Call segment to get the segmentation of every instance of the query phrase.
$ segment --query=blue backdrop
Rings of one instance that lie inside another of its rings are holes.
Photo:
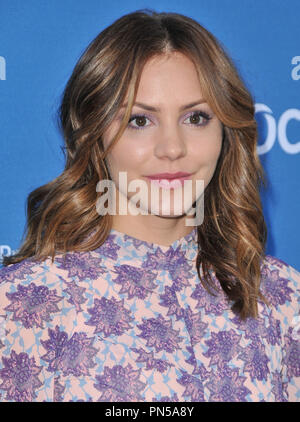
[[[123,3],[119,0],[25,0],[0,0],[0,119],[1,159],[0,195],[0,257],[11,253],[19,247],[25,223],[25,200],[30,191],[54,178],[63,170],[64,161],[61,149],[63,142],[56,125],[56,113],[63,89],[80,55],[97,34],[123,14],[147,7],[159,12],[170,11],[184,14],[195,19],[214,34],[230,54],[255,99],[260,135],[258,149],[268,180],[268,190],[261,193],[269,232],[267,252],[285,261],[300,271],[299,240],[300,193],[299,184],[300,142],[300,23],[300,0],[265,0],[261,1],[243,0],[155,0],[147,1],[129,0]]]

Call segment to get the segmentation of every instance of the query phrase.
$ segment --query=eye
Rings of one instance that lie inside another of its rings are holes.
[[[187,116],[184,121],[188,119],[190,119],[190,125],[198,127],[201,127],[206,125],[212,117],[210,116],[206,113],[202,111],[194,111]],[[147,120],[151,120],[147,115],[143,114],[135,114],[130,117],[128,124],[128,128],[130,129],[139,130],[147,128],[149,125],[146,124]],[[136,125],[131,124],[135,121]]]
[[[199,126],[203,126],[207,125],[209,121],[212,117],[210,116],[206,113],[202,111],[197,111],[193,112],[186,117],[184,121],[188,119],[190,119],[190,124],[197,127]]]
[[[146,115],[140,114],[135,114],[130,117],[128,124],[128,128],[138,130],[143,129],[148,126],[144,124],[146,120],[150,120]],[[138,126],[134,126],[129,123],[136,121],[137,125]]]

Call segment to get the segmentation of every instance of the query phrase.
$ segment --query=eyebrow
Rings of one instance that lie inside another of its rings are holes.
[[[149,111],[158,112],[160,111],[160,108],[157,108],[143,103],[137,102],[132,105],[134,106],[139,106],[139,107]],[[184,105],[180,107],[180,111],[182,111],[192,107],[207,102],[203,99],[201,99],[185,105]],[[127,107],[127,104],[129,103],[126,103],[120,107],[123,108]]]

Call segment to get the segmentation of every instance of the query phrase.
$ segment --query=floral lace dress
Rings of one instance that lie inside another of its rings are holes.
[[[113,229],[102,246],[91,252],[69,252],[65,257],[57,255],[53,264],[50,258],[39,263],[29,259],[0,269],[0,401],[62,401],[147,402],[168,401],[177,402],[228,401],[300,401],[300,356],[299,352],[300,326],[299,303],[300,273],[283,261],[268,255],[262,265],[262,292],[270,302],[270,307],[259,301],[259,319],[249,318],[243,322],[230,310],[231,306],[221,288],[214,296],[205,290],[199,280],[195,264],[197,253],[196,228],[188,235],[177,240],[171,246],[163,246],[139,240]]]

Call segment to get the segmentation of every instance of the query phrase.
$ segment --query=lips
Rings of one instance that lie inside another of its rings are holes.
[[[149,176],[146,176],[151,182],[160,187],[167,189],[174,189],[179,187],[184,186],[184,180],[188,180],[190,178],[191,174],[191,173],[182,172],[178,172],[176,173],[165,173],[157,174]]]
[[[191,173],[183,172],[178,172],[176,173],[165,173],[155,174],[147,176],[145,177],[155,180],[160,180],[165,179],[169,180],[182,178],[183,177],[187,177],[191,176]]]

